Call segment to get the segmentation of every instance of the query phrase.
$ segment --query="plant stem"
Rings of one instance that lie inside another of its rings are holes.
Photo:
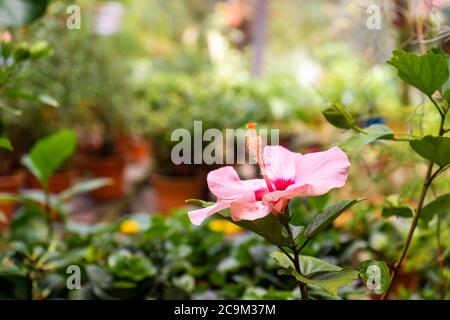
[[[421,215],[424,203],[428,190],[431,185],[433,181],[446,167],[439,167],[433,174],[432,171],[434,163],[431,160],[429,163],[421,193],[415,214],[402,250],[400,256],[395,264],[394,263],[393,270],[391,276],[389,285],[386,291],[381,298],[382,300],[386,300],[392,288],[393,283],[397,275],[401,269],[402,264],[410,246],[413,236],[414,232],[416,228]],[[437,104],[435,100],[430,96],[428,96],[435,106],[441,116],[439,131],[438,135],[443,136],[445,132],[444,127],[445,118],[448,111],[448,109],[443,111],[441,109]]]
[[[307,284],[297,280],[298,285],[300,292],[302,301],[303,300],[308,300],[308,293]],[[294,266],[297,273],[301,274],[301,270],[299,260],[299,254],[300,252],[298,250],[292,249],[294,253]]]
[[[441,216],[439,213],[437,216],[436,238],[436,256],[439,268],[439,274],[442,287],[441,290],[441,299],[444,300],[445,298],[447,287],[447,280],[444,274],[445,266],[444,261],[444,257],[442,253],[441,234]]]
[[[431,101],[441,116],[441,118],[445,118],[445,114],[444,113],[438,105],[431,95],[427,97],[431,100]]]
[[[46,216],[47,223],[49,232],[49,239],[50,241],[53,235],[53,223],[51,213],[50,193],[49,190],[48,186],[45,186],[44,189],[44,209]],[[51,241],[50,243],[49,241],[49,247],[50,245]]]
[[[309,241],[305,241],[305,243],[298,249],[293,245],[289,247],[293,254],[293,259],[291,256],[285,249],[280,246],[279,247],[282,252],[289,258],[294,265],[294,267],[297,273],[302,274],[300,266],[299,255],[301,251],[306,245]],[[304,283],[298,280],[297,281],[297,282],[301,297],[302,300],[308,300],[308,293],[307,284]],[[289,223],[284,223],[284,225],[288,232],[291,237],[292,239],[293,237],[292,231],[290,228]]]
[[[395,264],[391,275],[390,282],[388,288],[381,298],[383,301],[387,298],[392,288],[393,283],[399,271],[409,248],[413,235],[418,223],[420,217],[427,192],[432,181],[431,179],[431,174],[434,162],[430,161],[427,171],[424,184],[421,193],[419,201],[416,212],[411,225],[400,256]]]

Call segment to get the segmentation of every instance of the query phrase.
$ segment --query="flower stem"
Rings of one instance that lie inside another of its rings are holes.
[[[303,300],[308,300],[308,293],[307,284],[297,280],[298,285],[300,292],[302,301]],[[299,259],[299,251],[295,249],[292,249],[294,253],[294,267],[297,273],[301,274],[301,271]]]
[[[301,271],[300,263],[299,259],[299,255],[301,251],[308,242],[307,240],[298,250],[295,245],[293,245],[289,247],[292,252],[293,256],[293,258],[283,247],[279,246],[280,250],[290,259],[294,266],[295,271],[300,274],[302,274]],[[308,293],[307,284],[297,280],[297,284],[300,292],[301,299],[304,300],[308,300]],[[288,222],[282,223],[285,227],[291,238],[293,239],[293,234]]]

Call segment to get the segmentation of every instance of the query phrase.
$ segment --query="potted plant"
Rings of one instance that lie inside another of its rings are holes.
[[[151,179],[154,187],[161,211],[167,212],[172,208],[183,205],[185,199],[193,198],[205,192],[205,183],[198,179],[203,177],[210,171],[222,165],[220,163],[206,164],[203,160],[202,155],[204,148],[212,142],[203,140],[203,133],[210,128],[220,130],[226,140],[226,129],[244,129],[247,122],[254,121],[269,127],[273,117],[271,109],[271,100],[276,94],[274,89],[266,82],[245,78],[237,80],[227,79],[216,75],[212,69],[204,73],[200,72],[194,75],[180,72],[176,73],[157,73],[153,75],[148,85],[148,101],[149,105],[148,126],[148,131],[154,152],[153,157],[155,169]],[[187,130],[191,139],[190,163],[175,163],[171,157],[175,146],[181,142],[180,137],[171,137],[176,129]],[[226,154],[226,148],[232,144],[226,141],[226,145],[221,143],[223,158]],[[196,150],[193,143],[201,143],[201,150]],[[196,156],[202,159],[201,163],[193,164]],[[194,131],[195,122],[200,123]],[[195,132],[200,126],[202,132]]]
[[[76,130],[80,139],[76,163],[79,170],[95,177],[113,179],[112,184],[96,190],[91,194],[97,199],[114,199],[122,196],[124,192],[124,172],[126,156],[119,146],[120,137],[127,134],[133,126],[134,113],[126,106],[133,103],[133,96],[128,81],[123,75],[129,73],[128,66],[122,55],[117,54],[116,36],[104,37],[94,33],[90,19],[86,19],[81,30],[67,33],[57,14],[48,17],[36,31],[36,34],[45,33],[48,37],[48,41],[55,45],[55,51],[52,57],[40,65],[40,70],[45,70],[45,73],[35,73],[33,84],[37,86],[45,84],[48,89],[60,102],[61,110],[57,115],[59,124]]]
[[[23,116],[23,111],[20,107],[19,103],[24,100],[27,101],[36,101],[56,106],[56,102],[51,98],[43,94],[25,90],[23,86],[22,70],[29,61],[33,61],[49,55],[52,49],[43,41],[32,44],[26,43],[16,39],[12,32],[0,30],[0,192],[17,192],[22,187],[24,180],[24,173],[20,166],[21,146],[11,135],[14,127],[10,125],[10,120],[17,121]],[[4,216],[0,224],[0,229],[8,225],[14,210],[15,205],[15,201],[4,201],[0,203],[0,211]],[[39,17],[45,11],[46,5],[36,11],[37,16],[28,21],[22,21],[20,18],[7,21],[6,26],[16,27],[29,22]],[[20,37],[20,30],[16,35]],[[5,26],[3,22],[1,26]]]
[[[185,205],[184,200],[188,198],[194,198],[202,194],[204,186],[200,177],[200,166],[188,164],[174,164],[171,159],[171,150],[178,142],[172,141],[171,136],[173,131],[181,128],[193,133],[193,121],[200,118],[201,108],[198,103],[199,86],[185,75],[179,74],[157,74],[150,80],[148,94],[149,109],[148,122],[148,132],[154,152],[153,158],[154,164],[154,171],[151,176],[151,183],[155,190],[158,209],[164,213],[168,213],[170,209]]]

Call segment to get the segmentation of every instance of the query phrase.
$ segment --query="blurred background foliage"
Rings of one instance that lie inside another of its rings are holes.
[[[21,111],[21,116],[1,110],[0,138],[7,134],[14,151],[1,150],[0,176],[18,168],[20,158],[40,138],[64,128],[75,129],[80,140],[77,155],[91,152],[103,156],[120,154],[122,137],[138,137],[153,148],[151,159],[153,172],[193,176],[190,170],[176,170],[170,165],[171,135],[174,129],[185,128],[192,133],[194,120],[203,120],[203,129],[244,128],[247,122],[254,121],[264,128],[280,128],[282,143],[297,152],[317,151],[346,140],[351,134],[327,124],[321,113],[330,102],[341,102],[363,128],[373,124],[386,124],[396,132],[421,135],[435,131],[436,115],[429,111],[433,108],[418,92],[399,83],[393,68],[385,64],[395,47],[419,52],[423,38],[435,39],[426,45],[449,50],[448,33],[449,9],[437,0],[435,9],[416,8],[407,1],[375,1],[382,9],[381,29],[366,28],[368,0],[347,1],[327,0],[304,1],[290,0],[267,1],[266,29],[255,29],[257,0],[127,0],[121,1],[51,0],[43,17],[24,25],[5,25],[0,13],[1,41],[21,45],[44,41],[49,50],[44,58],[24,62],[9,83],[42,98],[29,100],[0,94],[0,102]],[[277,276],[274,263],[267,254],[271,249],[261,239],[229,230],[221,223],[195,228],[187,222],[184,209],[169,220],[156,215],[122,217],[124,210],[111,219],[92,225],[66,224],[59,239],[48,239],[40,207],[30,206],[15,214],[9,233],[3,235],[0,251],[0,298],[226,298],[231,299],[298,298],[294,282]],[[333,192],[330,197],[368,197],[367,201],[342,216],[307,248],[307,254],[354,266],[368,257],[388,261],[394,260],[407,230],[408,220],[399,217],[382,218],[380,214],[386,198],[412,203],[417,199],[425,165],[418,156],[411,156],[407,145],[376,142],[366,147],[347,150],[352,162],[349,182],[343,190]],[[450,243],[448,215],[439,222],[433,219],[430,229],[421,229],[413,244],[404,274],[406,280],[395,290],[398,298],[448,299],[449,267],[438,269],[435,253],[437,246],[434,231],[440,223],[444,261],[448,262]],[[324,209],[330,198],[299,199],[292,204],[300,225]],[[73,263],[83,265],[83,291],[68,292],[64,287],[65,267]],[[80,9],[80,29],[67,29],[68,6],[76,4]],[[371,298],[370,293],[359,284],[341,293],[342,298]],[[450,191],[448,174],[436,182],[433,194],[438,195]],[[120,227],[127,218],[139,222],[139,231],[130,233]],[[40,258],[49,242],[53,242],[49,268]],[[255,66],[258,51],[263,57],[263,64]],[[328,298],[318,288],[314,298]],[[425,34],[417,34],[419,21]],[[262,33],[263,43],[254,43]],[[7,61],[0,60],[1,67],[7,66]]]

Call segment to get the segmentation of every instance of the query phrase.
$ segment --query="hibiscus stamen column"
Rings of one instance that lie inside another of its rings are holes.
[[[272,184],[272,182],[268,177],[262,154],[262,142],[260,136],[257,134],[256,129],[257,123],[252,122],[247,124],[246,126],[248,130],[247,141],[247,147],[249,151],[249,157],[255,159],[260,169],[262,175],[267,185],[268,190],[271,192],[275,190]]]

